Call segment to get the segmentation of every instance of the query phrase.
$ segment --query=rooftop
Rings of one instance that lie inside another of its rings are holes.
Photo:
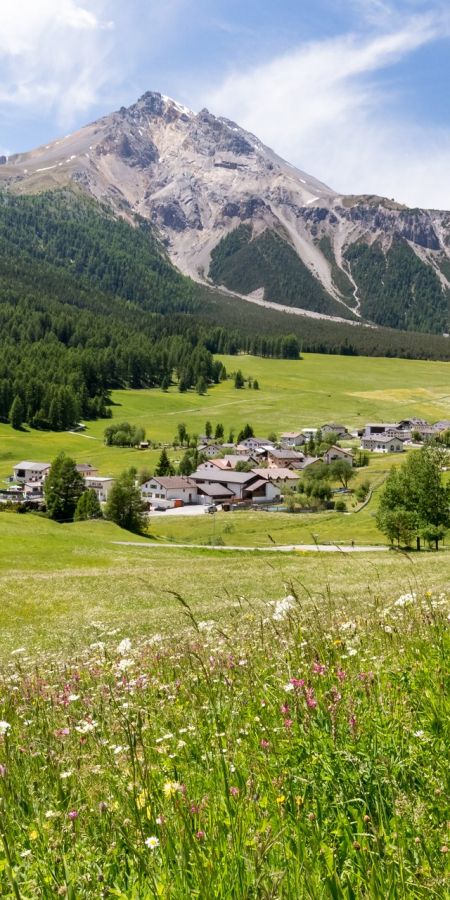
[[[270,455],[276,459],[278,458],[283,459],[290,459],[294,460],[303,458],[303,454],[300,454],[295,451],[288,449],[284,449],[270,448]]]
[[[257,468],[251,469],[255,474],[267,480],[278,479],[287,479],[296,480],[298,479],[298,475],[290,469],[283,467],[275,467],[271,468]]]
[[[36,471],[42,471],[50,467],[52,463],[43,463],[32,461],[23,461],[13,466],[13,470],[18,469],[32,469]]]
[[[164,477],[155,477],[148,479],[147,483],[154,481],[166,489],[184,489],[188,487],[196,487],[196,483],[186,476],[166,476]]]

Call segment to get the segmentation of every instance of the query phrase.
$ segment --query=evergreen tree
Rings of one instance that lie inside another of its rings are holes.
[[[139,532],[144,529],[146,520],[144,513],[144,506],[139,489],[136,485],[135,480],[135,470],[131,469],[122,473],[122,474],[113,484],[109,494],[105,512],[106,518],[123,528],[133,532]]]
[[[212,434],[212,426],[210,421],[208,420],[205,425],[205,434],[208,439],[211,438]]]
[[[188,449],[183,456],[180,462],[178,470],[179,474],[185,476],[189,476],[195,471],[196,467],[191,454]]]
[[[187,440],[187,432],[185,423],[179,423],[177,427],[178,436],[179,442],[182,447]]]
[[[102,512],[100,503],[96,492],[93,488],[89,490],[84,490],[78,500],[74,516],[74,521],[93,519],[97,519],[102,517]]]
[[[166,450],[162,449],[159,460],[157,466],[155,470],[155,476],[160,477],[170,476],[174,474],[174,468],[171,463]]]
[[[161,382],[161,389],[163,392],[167,392],[170,386],[170,382],[167,376],[164,376]]]
[[[216,425],[215,432],[215,440],[221,441],[224,437],[224,429],[223,424],[219,423]]]
[[[10,421],[13,428],[17,430],[21,429],[23,421],[23,408],[22,403],[19,396],[16,396],[13,401],[9,414]]]
[[[257,379],[256,378],[253,382],[253,389],[255,390],[259,390],[259,383]]]
[[[77,472],[75,461],[61,452],[52,463],[49,473],[44,484],[44,490],[47,513],[49,517],[58,521],[67,521],[73,519],[78,501],[85,488],[84,478]]]
[[[236,389],[240,389],[244,387],[244,378],[241,370],[239,369],[236,373],[234,382],[234,386]]]
[[[230,431],[228,437],[228,442],[229,444],[233,444],[235,435],[234,429],[230,429]]]
[[[207,393],[207,384],[205,378],[202,376],[200,376],[197,381],[196,384],[196,392],[201,396]]]

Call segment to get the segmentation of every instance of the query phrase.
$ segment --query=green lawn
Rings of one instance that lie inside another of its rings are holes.
[[[355,601],[360,611],[375,592],[381,595],[413,589],[442,588],[448,581],[448,557],[446,553],[397,554],[389,552],[379,554],[351,556],[299,553],[287,554],[163,548],[151,541],[134,537],[105,521],[60,525],[36,516],[1,513],[0,518],[0,590],[2,598],[2,638],[0,658],[23,646],[29,653],[39,648],[72,652],[95,641],[99,626],[104,633],[117,628],[125,635],[149,636],[159,631],[183,631],[185,620],[183,610],[172,592],[177,592],[190,603],[199,619],[228,619],[242,596],[255,605],[281,596],[294,584],[299,592],[305,589],[321,600],[332,594],[339,601],[345,598]],[[286,541],[287,516],[280,516],[280,532],[270,522],[270,529],[282,542]],[[146,546],[140,547],[114,545],[114,541],[131,539]],[[252,516],[244,514],[245,529],[251,543]],[[205,528],[212,528],[212,517],[205,516]],[[293,528],[299,517],[289,517]],[[237,522],[238,513],[231,513],[231,520]],[[322,537],[324,522],[317,529]],[[239,533],[240,544],[245,537]]]
[[[194,392],[180,394],[174,386],[166,393],[158,391],[113,391],[113,415],[115,420],[127,420],[145,426],[148,438],[156,442],[170,442],[175,435],[178,422],[184,421],[190,433],[203,433],[206,419],[224,424],[226,438],[231,427],[237,430],[249,421],[258,435],[266,436],[271,432],[324,424],[328,421],[341,421],[349,427],[356,427],[373,420],[395,421],[407,416],[420,415],[432,421],[450,417],[450,363],[307,354],[302,361],[267,360],[248,356],[221,357],[229,373],[241,368],[245,376],[251,375],[259,381],[261,391],[235,390],[231,380],[211,388],[206,396],[200,397]],[[107,421],[90,422],[85,434],[77,435],[35,432],[31,430],[16,432],[8,425],[0,424],[0,479],[11,473],[11,466],[22,459],[51,460],[62,448],[80,462],[89,461],[99,468],[102,475],[116,475],[127,466],[154,466],[158,452],[103,447],[102,438]]]

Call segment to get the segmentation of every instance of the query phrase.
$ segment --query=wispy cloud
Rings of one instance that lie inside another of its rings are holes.
[[[401,94],[384,86],[378,76],[387,68],[405,59],[416,50],[449,33],[449,23],[446,15],[439,12],[402,17],[402,25],[398,25],[398,9],[377,0],[362,0],[366,15],[377,16],[377,27],[327,40],[316,40],[245,72],[231,72],[221,84],[202,94],[200,102],[204,102],[215,112],[232,118],[253,132],[288,159],[343,192],[384,194],[412,204],[450,206],[450,186],[445,188],[450,160],[450,130],[431,135],[415,121],[405,119],[401,112]],[[392,16],[395,11],[398,27],[392,28]]]
[[[113,63],[109,58],[112,45],[113,20],[107,15],[107,3],[102,0],[87,0],[88,8],[74,0],[24,0],[19,4],[5,4],[2,10],[2,25],[0,31],[0,103],[13,109],[38,109],[43,113],[51,111],[57,114],[60,120],[69,121],[79,112],[88,109],[95,101],[102,88],[111,77]]]

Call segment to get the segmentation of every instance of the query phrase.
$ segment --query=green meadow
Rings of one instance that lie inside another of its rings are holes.
[[[423,552],[409,555],[385,549],[379,553],[346,555],[341,554],[241,552],[223,549],[165,548],[154,540],[134,536],[105,521],[61,525],[31,514],[0,513],[0,591],[2,599],[2,638],[0,655],[7,658],[12,650],[23,646],[28,653],[40,648],[74,651],[95,641],[99,621],[104,629],[144,637],[159,631],[182,633],[187,622],[176,593],[188,602],[200,619],[228,620],[241,596],[257,605],[282,596],[293,587],[307,590],[324,598],[331,592],[338,597],[354,600],[360,611],[376,592],[382,596],[392,591],[440,589],[448,582],[448,554]],[[298,517],[272,514],[266,525],[278,543],[312,539],[306,528],[296,532]],[[254,539],[252,514],[244,514],[242,532],[232,534],[235,544],[251,544]],[[212,517],[204,515],[206,531],[201,536],[207,540],[212,538]],[[224,513],[217,524],[218,533],[226,525]],[[114,542],[131,540],[136,545],[126,546]],[[321,539],[324,526],[317,526]]]
[[[250,510],[184,517],[150,515],[147,536],[135,536],[104,520],[60,525],[35,514],[0,511],[0,593],[2,601],[0,656],[0,896],[6,900],[99,900],[104,897],[132,900],[211,898],[218,900],[421,900],[450,897],[450,828],[448,810],[450,599],[448,592],[449,551],[408,553],[388,549],[374,524],[380,488],[391,465],[399,465],[405,455],[373,455],[354,483],[368,478],[374,491],[370,503],[357,513],[350,498],[348,513],[289,514]],[[181,420],[192,433],[203,431],[206,419],[237,429],[248,421],[261,434],[334,420],[354,427],[369,420],[421,415],[431,420],[448,417],[448,364],[310,356],[298,363],[238,357],[225,360],[230,372],[238,366],[260,381],[261,391],[234,390],[231,380],[211,389],[205,397],[175,391],[114,392],[114,418],[142,424],[155,444],[171,441]],[[61,449],[113,476],[129,465],[153,467],[160,452],[106,448],[101,439],[106,422],[94,422],[83,435],[37,433],[0,426],[0,479],[21,459],[52,460]],[[277,552],[276,546],[315,542],[380,544],[380,551],[355,553]]]
[[[171,442],[175,435],[178,422],[184,421],[190,433],[203,433],[206,419],[224,424],[226,438],[231,428],[238,430],[247,422],[252,423],[256,434],[261,435],[308,426],[320,426],[329,421],[342,422],[353,429],[368,421],[395,421],[414,414],[432,421],[450,417],[450,363],[308,354],[300,361],[270,360],[246,356],[221,357],[229,373],[241,368],[245,377],[257,378],[261,390],[235,390],[232,379],[210,388],[206,396],[200,397],[194,392],[180,394],[174,385],[166,394],[159,390],[139,391],[113,391],[113,419],[127,420],[145,427],[149,439],[155,443]],[[89,461],[98,466],[102,475],[116,475],[130,465],[154,467],[158,452],[106,448],[102,441],[106,421],[88,422],[84,434],[46,433],[29,430],[17,432],[7,425],[0,425],[0,479],[11,473],[11,466],[22,459],[52,460],[61,449],[81,462]]]

